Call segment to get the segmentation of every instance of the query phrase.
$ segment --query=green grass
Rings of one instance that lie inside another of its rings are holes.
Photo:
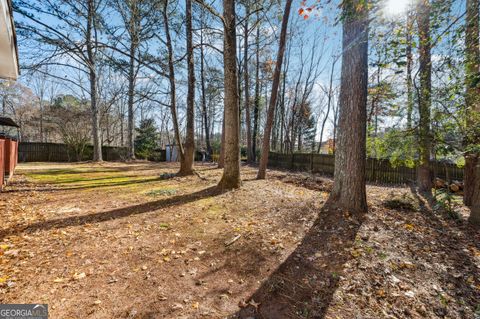
[[[143,185],[161,180],[159,177],[154,175],[147,176],[129,175],[124,171],[112,169],[89,167],[77,167],[79,168],[61,169],[50,169],[38,171],[27,171],[24,173],[31,181],[42,184],[54,185],[64,189],[84,189],[84,190],[101,188],[116,187],[128,187],[134,189],[139,185]]]

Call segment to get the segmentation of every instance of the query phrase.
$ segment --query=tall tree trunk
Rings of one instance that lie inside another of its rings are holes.
[[[478,82],[480,78],[479,70],[480,64],[479,31],[479,0],[466,0],[466,7],[467,11],[466,20],[466,32],[465,39],[466,55],[465,59],[466,67],[466,95],[465,99],[466,107],[466,123],[465,146],[467,148],[480,142],[480,134],[478,130],[480,123],[480,86]],[[476,175],[476,167],[479,160],[479,153],[468,149],[465,155],[464,184],[464,201],[465,205],[470,206],[474,204],[472,200],[475,192],[480,192],[479,188],[475,189],[475,183],[476,179],[480,179],[480,175]],[[480,202],[475,204],[480,207]]]
[[[297,145],[298,152],[301,152],[303,149],[302,131],[302,127],[300,126],[298,130]]]
[[[478,227],[480,224],[480,178],[476,178],[473,182],[476,191],[475,192],[474,191],[472,196],[471,213],[469,219],[469,223]],[[477,175],[475,176],[480,176],[480,161],[477,161],[476,170],[475,174]]]
[[[260,66],[260,45],[259,41],[260,37],[260,22],[256,22],[258,23],[256,30],[256,37],[255,39],[256,43],[256,47],[255,60],[256,58],[255,67],[255,89],[254,112],[253,124],[252,147],[252,151],[253,161],[256,161],[257,144],[258,132],[259,112],[260,106],[260,80],[259,76]],[[257,20],[259,16],[257,12]]]
[[[258,179],[265,179],[270,147],[270,138],[275,111],[275,108],[277,100],[281,71],[282,67],[286,44],[288,23],[292,4],[292,0],[286,0],[285,9],[282,21],[281,31],[278,51],[276,64],[274,73],[271,93],[267,116],[267,121],[265,126],[262,149],[262,154],[260,162],[259,169],[257,176]]]
[[[430,162],[432,144],[430,126],[431,90],[431,48],[430,25],[430,7],[429,0],[422,0],[419,5],[417,18],[419,31],[419,39],[420,43],[419,48],[420,55],[419,62],[420,90],[419,95],[419,113],[420,117],[419,128],[419,161],[417,177],[418,188],[422,192],[431,192],[432,184],[432,176]]]
[[[280,101],[280,149],[280,153],[284,153],[285,149],[285,97],[286,92],[285,94],[286,80],[287,72],[286,69],[283,73],[282,80],[282,85]]]
[[[44,110],[43,101],[43,94],[41,94],[41,97],[39,102],[40,116],[40,142],[44,143],[43,125]]]
[[[136,63],[135,58],[139,44],[139,30],[140,32],[139,20],[140,20],[137,1],[130,1],[127,6],[129,7],[130,15],[128,22],[128,32],[130,39],[129,58],[128,81],[128,101],[127,106],[128,110],[127,115],[127,136],[128,140],[127,147],[127,158],[131,160],[135,160],[135,155],[134,134],[135,130],[134,107],[134,103],[136,79],[136,72],[135,67]]]
[[[364,1],[358,0],[343,1],[343,46],[339,114],[338,133],[335,156],[334,187],[328,201],[341,209],[359,213],[366,212],[367,208],[365,178],[366,154],[366,128],[368,69],[368,10]]]
[[[218,164],[218,168],[224,168],[225,164],[225,111],[223,112],[222,123],[222,128],[221,141],[219,159]]]
[[[174,129],[175,139],[176,141],[181,162],[184,162],[184,150],[183,145],[181,141],[180,131],[178,122],[176,104],[176,93],[175,74],[174,63],[173,48],[170,34],[168,16],[168,7],[169,1],[165,0],[163,12],[162,12],[164,20],[164,25],[166,36],[166,42],[168,53],[168,67],[169,71],[170,93],[170,107]]]
[[[203,9],[202,11],[201,24],[202,22],[200,37],[201,46],[200,47],[200,63],[201,85],[201,89],[202,95],[201,100],[203,120],[205,124],[204,129],[205,127],[205,140],[207,151],[207,159],[211,159],[210,158],[212,154],[212,150],[210,138],[210,127],[208,119],[208,113],[206,100],[205,77],[205,67],[203,41],[203,26],[204,28],[203,21],[204,17],[203,16]]]
[[[93,162],[99,162],[103,161],[102,152],[102,145],[100,133],[100,118],[97,100],[97,85],[96,62],[95,50],[94,45],[92,42],[93,33],[95,26],[95,5],[94,0],[88,0],[88,14],[87,21],[86,40],[86,45],[89,67],[90,90],[92,126],[93,144]]]
[[[257,27],[257,33],[255,37],[256,46],[255,53],[255,100],[253,108],[253,124],[252,145],[252,154],[254,163],[257,159],[257,149],[258,127],[258,117],[260,109],[260,23]],[[258,20],[258,13],[257,18]]]
[[[407,72],[407,128],[409,131],[412,127],[412,116],[414,104],[413,85],[412,73],[413,61],[412,47],[413,35],[413,18],[412,13],[409,12],[407,17],[406,40],[407,44],[406,50],[407,66],[406,64]]]
[[[250,4],[245,2],[246,10],[246,15],[244,29],[244,81],[245,115],[246,124],[247,154],[247,163],[252,163],[254,160],[252,149],[251,118],[250,113],[250,87],[249,83],[250,81],[249,77],[248,58],[249,43],[248,42],[249,31],[248,27],[249,27]]]
[[[128,130],[127,134],[128,142],[127,147],[128,153],[127,155],[128,159],[133,160],[135,159],[134,138],[135,125],[134,116],[134,95],[136,78],[135,69],[135,59],[136,45],[132,39],[130,49],[130,60],[128,76],[128,112],[127,121],[128,119],[127,130]]]
[[[123,110],[120,116],[120,144],[123,148],[124,144],[124,115]]]
[[[320,153],[322,144],[323,137],[325,126],[329,116],[331,108],[331,104],[333,95],[333,76],[335,68],[335,65],[337,61],[337,58],[334,58],[334,60],[332,66],[330,77],[328,94],[327,101],[327,111],[324,119],[322,122],[321,130],[320,135],[320,141],[318,147],[317,153]]]
[[[280,99],[281,117],[281,138],[280,153],[287,153],[288,151],[287,145],[289,140],[288,135],[289,137],[289,132],[286,126],[286,109],[285,104],[286,88],[287,76],[290,63],[291,53],[290,55],[291,47],[291,43],[289,46],[287,55],[288,57],[286,61],[285,68],[283,72],[282,81],[282,86]]]
[[[279,115],[279,111],[278,111],[280,104],[280,100],[278,97],[278,93],[277,95],[277,99],[274,114],[274,119],[272,124],[272,128],[271,141],[270,146],[272,150],[277,151],[278,147],[278,137],[279,133],[278,131]],[[281,93],[280,85],[279,83],[279,90]]]
[[[195,83],[194,58],[192,40],[192,5],[191,0],[186,0],[186,42],[188,74],[187,108],[187,116],[186,135],[184,159],[181,163],[181,167],[178,175],[184,176],[193,174],[193,166],[195,149],[194,132],[195,134],[194,125],[195,118],[194,115]]]
[[[224,170],[222,178],[218,186],[222,191],[241,187],[240,172],[239,134],[239,102],[237,78],[236,49],[236,25],[235,4],[235,0],[223,0],[223,7],[224,31],[224,91],[224,113],[225,136],[224,147]]]

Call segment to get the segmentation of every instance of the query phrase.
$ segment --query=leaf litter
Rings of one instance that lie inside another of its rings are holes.
[[[394,193],[405,199],[408,188],[368,186],[370,211],[361,222],[347,213],[340,216],[346,220],[335,227],[317,230],[330,235],[328,229],[358,229],[351,239],[334,236],[316,247],[303,246],[302,240],[319,225],[317,218],[327,197],[332,182],[327,178],[272,170],[267,181],[254,181],[255,169],[242,167],[244,183],[241,189],[223,194],[208,192],[220,177],[221,171],[209,165],[196,167],[204,178],[196,176],[178,178],[173,175],[177,168],[171,163],[152,164],[139,162],[130,164],[113,163],[97,164],[21,164],[13,184],[0,197],[3,221],[0,231],[0,303],[49,303],[52,317],[59,318],[239,318],[280,318],[271,303],[282,302],[289,317],[312,318],[319,314],[329,318],[348,318],[360,315],[364,318],[473,318],[480,308],[480,251],[478,234],[469,229],[464,220],[453,220],[428,209],[408,209],[384,206]],[[62,174],[82,173],[93,179],[102,175],[106,170],[111,179],[101,184],[57,178]],[[280,279],[275,271],[291,261],[301,269],[306,265],[314,266],[314,272],[304,271],[301,277],[283,273]],[[305,292],[306,299],[296,300],[297,295],[288,293],[292,287]],[[266,283],[273,291],[269,297],[258,293]],[[336,250],[346,253],[340,257]]]

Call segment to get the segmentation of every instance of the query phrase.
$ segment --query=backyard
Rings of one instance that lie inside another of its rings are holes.
[[[177,163],[128,163],[75,164],[39,163],[20,164],[10,184],[0,196],[2,223],[0,230],[0,303],[47,303],[52,318],[336,318],[352,317],[361,313],[363,318],[473,318],[480,313],[480,235],[467,226],[465,209],[458,204],[456,217],[431,211],[430,205],[408,187],[389,187],[367,184],[369,212],[363,215],[324,211],[322,207],[331,189],[332,180],[303,173],[269,171],[269,180],[255,180],[256,168],[242,167],[242,188],[221,194],[215,188],[223,171],[212,165],[196,165],[197,175],[176,178]],[[392,205],[391,198],[408,198],[410,205]]]

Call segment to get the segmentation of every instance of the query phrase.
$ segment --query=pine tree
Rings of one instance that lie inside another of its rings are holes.
[[[157,129],[155,125],[154,119],[148,118],[141,121],[139,126],[140,127],[136,128],[137,135],[135,139],[135,145],[136,155],[140,158],[147,159],[152,156],[154,151],[157,146],[157,140],[158,136]]]

